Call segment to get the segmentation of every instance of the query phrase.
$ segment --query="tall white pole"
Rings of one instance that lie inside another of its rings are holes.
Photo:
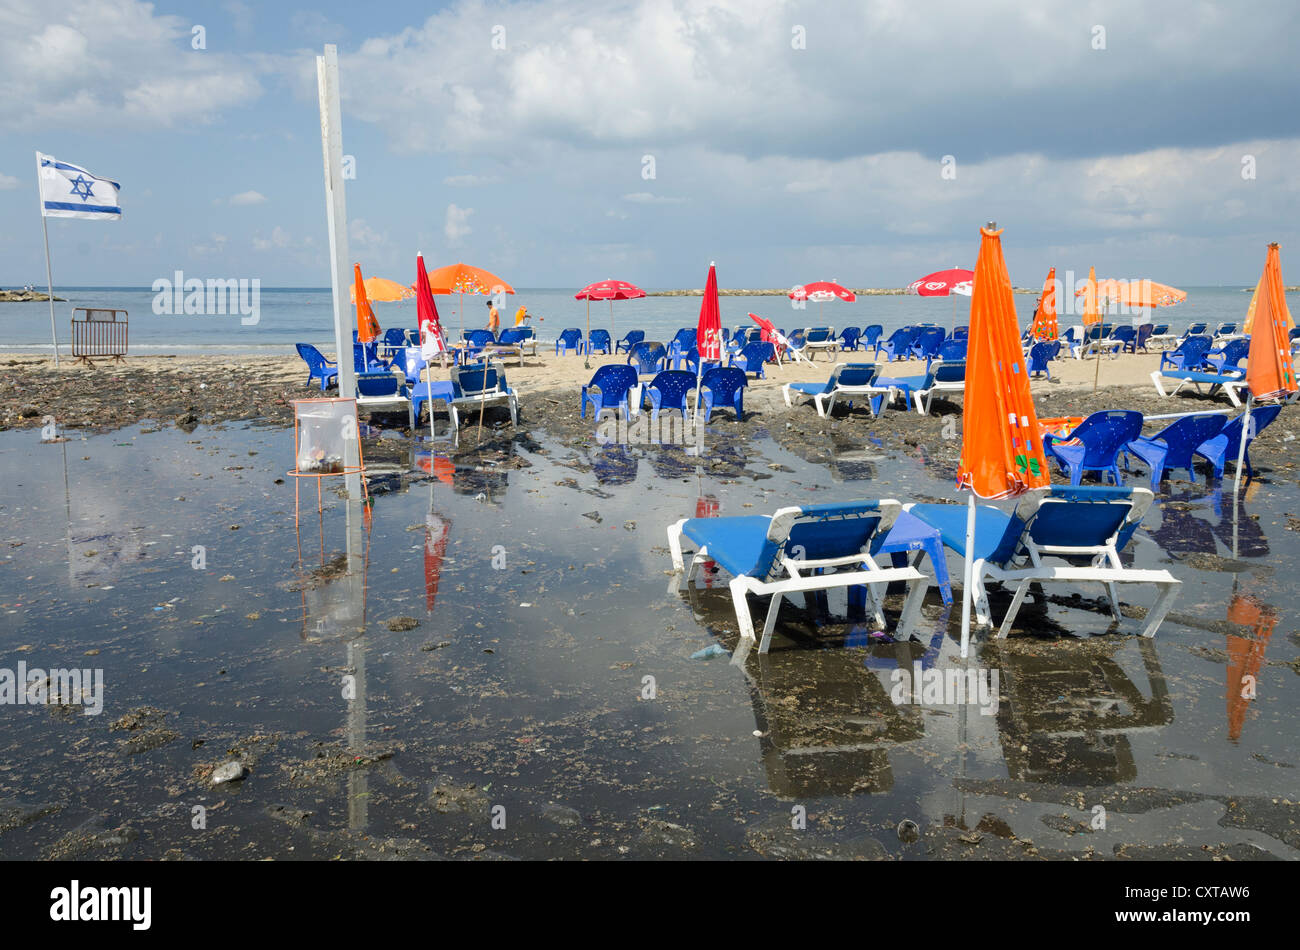
[[[1234,506],[1240,489],[1242,469],[1245,451],[1251,424],[1251,412],[1253,397],[1249,393],[1243,418],[1242,432],[1237,455],[1234,488]]]
[[[317,56],[317,68],[320,120],[323,147],[327,218],[331,258],[331,277],[334,323],[339,376],[339,396],[345,398],[355,398],[355,376],[346,291],[348,276],[347,218],[342,164],[341,115],[337,46],[325,45],[323,56]]]
[[[54,296],[52,288],[52,272],[48,238],[48,227],[44,207],[44,200],[40,182],[40,160],[38,151],[37,155],[38,179],[38,202],[40,210],[43,230],[45,257],[47,272],[47,286],[55,367],[59,367],[59,359],[54,300]]]
[[[963,599],[962,616],[961,655],[963,659],[967,658],[969,650],[970,617],[973,595],[973,555],[976,515],[975,495],[973,489],[968,494],[968,508],[965,547],[964,572],[962,595]]]

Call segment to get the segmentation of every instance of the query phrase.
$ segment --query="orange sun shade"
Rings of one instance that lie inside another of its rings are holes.
[[[963,440],[957,480],[958,488],[970,488],[978,497],[991,499],[1011,497],[1051,483],[1020,343],[1012,285],[1005,265],[999,231],[981,228],[982,241],[975,272],[964,395]]]
[[[352,295],[352,300],[356,305],[358,333],[358,341],[365,344],[376,338],[380,332],[379,325],[367,298],[366,287],[362,278],[360,264],[354,264],[354,285]]]
[[[1268,246],[1265,268],[1260,282],[1256,313],[1256,328],[1252,334],[1247,360],[1246,381],[1251,395],[1256,401],[1284,397],[1297,391],[1287,325],[1287,312],[1284,288],[1280,267],[1279,244],[1273,243]]]
[[[1055,268],[1051,267],[1045,281],[1039,303],[1036,310],[1032,330],[1035,339],[1041,341],[1055,341],[1059,335],[1055,282]]]
[[[414,296],[413,289],[395,281],[378,277],[370,277],[363,281],[365,294],[370,301],[387,302],[399,301]],[[350,301],[355,303],[356,297],[356,289],[355,285],[350,288]]]
[[[428,273],[429,289],[435,294],[470,294],[493,295],[499,292],[514,294],[514,289],[502,279],[487,270],[459,263],[442,267]]]
[[[1100,322],[1101,318],[1098,307],[1098,288],[1095,276],[1095,267],[1090,267],[1089,277],[1081,292],[1084,296],[1084,310],[1082,316],[1082,322],[1086,326]]]
[[[1148,308],[1174,305],[1185,300],[1188,294],[1184,291],[1145,279],[1139,280],[1106,279],[1096,282],[1096,292],[1099,299],[1109,304],[1131,308]],[[1076,293],[1076,297],[1087,292],[1087,284]],[[1090,273],[1090,281],[1095,279],[1095,268]]]

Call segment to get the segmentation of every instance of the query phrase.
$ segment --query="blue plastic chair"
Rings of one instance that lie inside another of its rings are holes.
[[[883,333],[883,325],[875,324],[864,326],[861,338],[864,349],[870,350],[875,347]]]
[[[392,365],[396,365],[402,369],[408,383],[413,384],[419,382],[422,373],[429,365],[424,358],[420,346],[404,346],[395,351],[394,358]]]
[[[307,385],[311,385],[313,379],[320,379],[320,389],[323,393],[331,385],[337,385],[338,370],[336,363],[330,361],[313,345],[299,342],[295,347],[300,357],[306,362],[309,372]]]
[[[840,351],[855,351],[861,348],[861,329],[854,327],[847,327],[839,334],[840,346]]]
[[[963,361],[967,359],[968,345],[968,339],[952,337],[946,340],[939,346],[938,357],[941,361]]]
[[[1111,344],[1108,348],[1112,354],[1119,352],[1136,352],[1138,329],[1132,326],[1117,326],[1109,338]]]
[[[514,327],[501,330],[497,340],[497,344],[505,346],[517,346],[522,344],[526,341],[531,338],[531,328],[523,327]]]
[[[615,353],[622,352],[626,352],[630,354],[633,347],[645,339],[645,332],[641,330],[631,330],[615,344]]]
[[[693,327],[685,327],[678,330],[668,345],[668,351],[671,357],[678,358],[697,345],[697,329]]]
[[[609,332],[603,329],[595,329],[590,332],[588,340],[580,344],[589,352],[600,352],[606,354],[610,354],[612,350],[611,338]]]
[[[1050,363],[1059,352],[1060,342],[1040,342],[1033,345],[1030,350],[1027,361],[1027,373],[1031,378],[1040,373],[1044,373],[1049,381],[1051,380]]]
[[[650,341],[644,341],[634,344],[627,360],[627,365],[635,365],[638,375],[652,375],[666,369],[668,364],[668,357],[665,348],[661,343]]]
[[[913,341],[910,348],[913,358],[926,360],[928,370],[930,362],[938,355],[938,351],[946,336],[946,331],[940,327],[925,327],[920,329]]]
[[[743,421],[743,396],[747,381],[744,371],[737,367],[715,367],[704,373],[700,381],[700,393],[701,403],[704,409],[704,422],[708,423],[714,408],[728,407],[734,410],[737,421]]]
[[[1162,353],[1158,369],[1162,370],[1167,367],[1177,370],[1194,371],[1203,363],[1212,344],[1212,340],[1207,336],[1195,335],[1184,338],[1173,351]]]
[[[474,347],[481,347],[495,345],[498,341],[496,335],[493,331],[486,329],[474,329],[466,332],[465,337],[468,342]]]
[[[954,328],[951,335],[951,339],[967,340],[969,337],[969,325],[961,325]]]
[[[1049,458],[1055,457],[1063,470],[1068,471],[1072,486],[1079,486],[1084,472],[1091,471],[1109,473],[1118,487],[1123,484],[1118,464],[1119,455],[1126,445],[1140,437],[1143,418],[1142,412],[1130,410],[1111,410],[1094,413],[1089,416],[1065,438],[1048,435],[1044,439],[1044,451]]]
[[[703,362],[703,370],[700,366],[700,355],[698,349],[692,348],[680,357],[673,360],[675,369],[684,364],[691,372],[696,374],[707,373],[709,368],[722,366],[719,361],[707,360]]]
[[[390,364],[378,356],[378,341],[371,341],[363,344],[358,342],[353,343],[354,370],[356,374],[387,370]]]
[[[920,332],[920,327],[905,327],[897,330],[886,341],[876,343],[875,359],[879,359],[882,352],[886,355],[887,360],[903,359],[910,355],[911,348]]]
[[[612,364],[599,367],[588,384],[584,385],[581,392],[581,418],[586,418],[588,404],[592,404],[594,416],[598,417],[604,409],[622,409],[625,414],[631,415],[635,412],[628,404],[629,390],[639,382],[636,370],[632,366]],[[600,392],[598,397],[589,391],[597,388]]]
[[[1136,336],[1131,346],[1126,346],[1124,351],[1135,354],[1140,350],[1147,353],[1146,343],[1155,332],[1155,328],[1153,324],[1147,323],[1137,327]]]
[[[766,378],[764,368],[767,361],[775,358],[775,348],[773,343],[759,341],[746,343],[740,351],[732,356],[730,365],[739,367],[744,373],[753,373],[756,378]]]
[[[581,351],[582,335],[580,328],[566,328],[560,334],[557,340],[555,351],[557,355],[566,354],[571,351],[577,353]]]
[[[1235,339],[1227,342],[1222,348],[1208,350],[1202,365],[1209,368],[1215,373],[1222,375],[1228,375],[1235,372],[1243,373],[1245,368],[1240,365],[1241,360],[1246,359],[1249,353],[1250,343],[1249,339]]]
[[[652,381],[643,388],[643,395],[650,403],[652,425],[656,423],[660,412],[673,409],[678,410],[684,418],[688,411],[687,396],[696,387],[696,375],[683,370],[666,370],[657,374]]]
[[[1215,479],[1222,477],[1227,459],[1235,460],[1240,444],[1245,417],[1244,413],[1226,422],[1219,433],[1208,439],[1195,449],[1195,453],[1213,464]],[[1248,480],[1254,477],[1249,455],[1250,445],[1262,430],[1276,419],[1281,410],[1281,405],[1267,405],[1254,408],[1250,411],[1251,425],[1248,433],[1243,461]]]
[[[807,343],[805,329],[796,329],[788,334],[782,333],[786,340],[788,349],[801,352]]]
[[[905,511],[939,531],[944,546],[959,555],[972,557],[973,588],[969,593],[974,599],[976,621],[981,625],[992,624],[985,586],[987,580],[1018,585],[997,637],[1006,637],[1030,586],[1051,581],[1086,582],[1093,571],[1108,588],[1114,620],[1122,620],[1116,587],[1118,583],[1150,583],[1160,592],[1146,615],[1143,636],[1154,636],[1175,599],[1180,582],[1167,571],[1124,568],[1119,555],[1138,528],[1154,496],[1145,488],[1052,486],[1026,493],[1012,514],[990,505],[976,506],[974,549],[966,550],[967,506],[951,504],[918,504],[906,506]],[[1071,568],[1067,573],[1041,561],[1043,557],[1063,559]]]
[[[1149,467],[1151,490],[1157,491],[1166,471],[1174,469],[1187,469],[1191,481],[1195,482],[1194,461],[1193,456],[1198,447],[1222,431],[1224,424],[1223,418],[1216,414],[1203,414],[1179,418],[1152,437],[1141,436],[1126,445],[1124,451],[1135,455]]]
[[[1199,336],[1207,334],[1208,325],[1203,322],[1191,324],[1183,333],[1180,338],[1180,342],[1194,336]]]
[[[403,328],[389,328],[384,332],[381,343],[381,348],[390,355],[408,345],[409,341],[408,336],[408,331]]]
[[[667,528],[674,573],[684,573],[683,582],[690,586],[700,565],[711,560],[734,577],[729,586],[741,636],[758,640],[748,605],[747,594],[771,595],[758,652],[768,652],[780,605],[795,593],[865,585],[875,621],[883,628],[885,621],[879,594],[893,580],[908,582],[908,596],[898,627],[898,639],[906,641],[918,616],[925,589],[924,576],[911,566],[883,568],[863,556],[878,553],[899,513],[899,502],[889,499],[781,508],[770,516],[760,515],[683,519]],[[800,572],[792,578],[789,564],[806,560],[824,562],[827,570]],[[697,545],[688,567],[683,556],[682,537]]]

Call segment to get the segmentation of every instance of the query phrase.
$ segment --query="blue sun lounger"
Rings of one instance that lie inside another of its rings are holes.
[[[1115,621],[1122,619],[1116,585],[1122,583],[1153,584],[1157,589],[1157,598],[1147,613],[1143,636],[1153,638],[1171,607],[1181,582],[1166,570],[1124,568],[1119,555],[1139,526],[1154,496],[1145,488],[1055,486],[1026,493],[1011,514],[989,505],[976,507],[971,592],[976,620],[981,627],[993,625],[986,590],[986,581],[1017,584],[1015,594],[996,636],[1006,638],[1031,584],[1051,582],[1097,582],[1106,585]],[[945,547],[965,557],[967,506],[954,504],[912,504],[904,507],[908,513],[938,530]],[[1047,557],[1063,560],[1065,566],[1051,566],[1043,562]]]
[[[793,406],[792,396],[813,399],[819,416],[825,417],[830,413],[837,398],[845,398],[851,401],[853,397],[864,396],[873,415],[878,414],[884,396],[894,397],[895,389],[875,385],[879,369],[875,364],[861,363],[848,363],[835,367],[825,383],[789,383],[782,386],[783,397],[787,406]]]
[[[1172,397],[1188,384],[1192,384],[1198,393],[1213,398],[1221,391],[1227,396],[1234,407],[1241,407],[1240,391],[1246,384],[1244,373],[1232,374],[1219,374],[1206,372],[1185,370],[1180,371],[1168,370],[1152,371],[1151,378],[1159,394],[1166,398]],[[1171,390],[1167,392],[1162,384],[1162,380],[1177,381],[1177,385]],[[1207,392],[1202,392],[1202,386],[1209,387]]]
[[[733,576],[729,584],[741,636],[753,641],[756,637],[747,599],[748,594],[771,595],[758,652],[767,653],[782,599],[795,594],[867,585],[867,599],[877,624],[883,628],[885,621],[881,600],[884,585],[894,581],[908,582],[908,596],[897,628],[899,639],[908,639],[930,580],[913,567],[880,567],[874,559],[902,508],[898,500],[884,499],[781,508],[772,515],[682,519],[666,529],[674,573],[683,574],[682,583],[690,585],[700,564],[711,559]],[[682,548],[683,535],[697,546],[688,568],[685,563]]]

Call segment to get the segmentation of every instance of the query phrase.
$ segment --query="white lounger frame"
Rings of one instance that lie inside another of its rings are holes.
[[[729,585],[741,636],[753,642],[756,636],[747,600],[747,594],[772,595],[759,648],[760,653],[768,653],[778,613],[783,599],[793,594],[867,584],[867,598],[875,623],[883,629],[885,623],[880,586],[896,581],[905,581],[909,584],[908,594],[897,629],[898,639],[906,639],[918,618],[930,578],[913,567],[880,567],[865,549],[850,555],[833,559],[808,560],[780,557],[788,576],[775,581],[764,581],[748,576],[733,577]],[[685,563],[682,548],[683,525],[690,519],[683,519],[667,528],[674,574],[678,576],[677,587],[692,584],[699,565],[710,559],[706,545],[695,552],[688,567]],[[800,507],[780,508],[772,517],[766,537],[782,544],[803,513]],[[878,502],[882,514],[877,533],[887,533],[903,507],[896,499],[883,499]],[[821,574],[805,574],[801,572],[852,565],[862,565],[862,570]]]
[[[1152,380],[1160,396],[1167,398],[1177,394],[1182,388],[1190,383],[1194,386],[1198,394],[1213,396],[1221,389],[1228,397],[1234,408],[1240,408],[1242,404],[1239,392],[1246,384],[1244,375],[1235,379],[1225,377],[1222,382],[1210,383],[1203,380],[1186,379],[1157,370],[1151,373]],[[1178,380],[1178,384],[1173,390],[1166,392],[1161,379]],[[1203,384],[1210,387],[1208,393],[1202,391]]]

